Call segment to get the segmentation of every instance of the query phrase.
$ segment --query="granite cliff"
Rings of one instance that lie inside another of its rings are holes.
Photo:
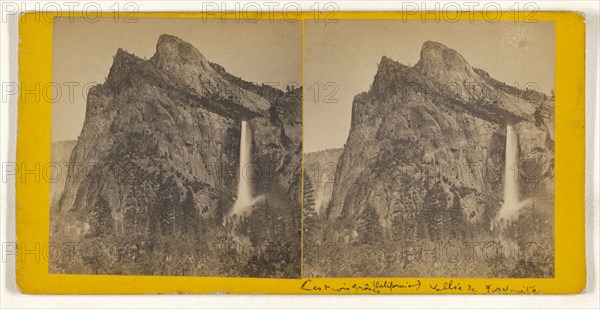
[[[335,183],[323,226],[321,241],[340,248],[336,254],[344,256],[342,243],[354,249],[348,259],[355,260],[365,252],[370,260],[380,246],[387,252],[379,263],[370,261],[381,269],[356,271],[336,268],[321,258],[314,268],[316,275],[350,276],[429,275],[449,276],[460,269],[456,264],[441,266],[439,262],[408,267],[401,243],[438,244],[453,241],[466,242],[476,240],[484,242],[519,237],[517,243],[522,244],[530,236],[516,236],[514,224],[524,224],[526,218],[533,217],[551,227],[553,207],[554,142],[553,137],[554,99],[538,91],[518,89],[496,80],[483,70],[474,68],[458,52],[439,43],[428,41],[423,44],[418,63],[411,67],[385,57],[381,59],[370,90],[355,96],[352,107],[351,129],[336,168]],[[507,125],[515,126],[518,138],[519,166],[515,167],[515,178],[519,183],[521,199],[533,199],[533,206],[521,211],[525,214],[515,223],[504,223],[505,232],[495,229],[494,219],[502,203],[506,130]],[[464,275],[470,268],[473,276],[509,276],[521,270],[511,263],[502,273],[496,269],[467,266],[458,275]],[[536,270],[532,276],[548,276],[553,273],[550,262],[544,270]],[[388,253],[397,249],[399,262],[394,265]],[[538,240],[551,248],[552,235],[548,235],[549,239]],[[532,209],[544,215],[526,215]]]
[[[330,218],[345,217],[360,213],[367,204],[376,205],[383,226],[388,226],[390,215],[406,194],[416,194],[418,199],[436,184],[443,186],[444,194],[450,202],[457,193],[464,202],[464,213],[473,221],[482,220],[485,208],[477,206],[501,198],[506,125],[514,123],[519,137],[520,161],[526,166],[535,164],[536,170],[523,170],[528,179],[540,180],[552,176],[553,144],[547,118],[553,117],[549,98],[541,93],[522,91],[494,80],[482,70],[472,68],[461,55],[439,43],[427,42],[423,45],[420,61],[413,67],[405,66],[386,57],[382,57],[371,90],[356,96],[353,103],[351,130],[344,150],[339,160],[332,202],[329,211]]]
[[[197,261],[201,254],[195,249],[177,250],[158,247],[157,243],[183,238],[196,246],[212,246],[218,243],[217,238],[234,238],[229,245],[240,247],[251,238],[253,243],[247,246],[254,250],[262,240],[248,236],[261,231],[240,232],[231,230],[250,223],[242,223],[229,229],[224,235],[216,235],[215,228],[222,226],[223,218],[235,200],[238,170],[241,120],[247,120],[252,131],[254,179],[255,190],[271,197],[268,203],[256,207],[271,207],[269,215],[284,216],[274,229],[288,242],[298,237],[299,223],[293,223],[299,213],[301,173],[301,89],[282,90],[249,82],[230,74],[222,67],[209,61],[192,45],[174,36],[164,34],[158,40],[155,54],[149,59],[142,59],[121,49],[117,51],[105,83],[89,89],[84,125],[71,156],[65,188],[59,201],[56,222],[51,228],[56,238],[73,240],[92,239],[137,240],[136,247],[163,257],[187,253]],[[160,266],[147,256],[146,266],[134,270],[123,268],[122,272],[170,274],[165,266]],[[295,265],[288,269],[258,275],[269,276],[294,276]],[[229,271],[237,275],[245,275],[243,269],[225,269],[215,269],[206,274],[224,275]],[[299,239],[297,245],[289,244],[289,252],[295,259],[299,252]],[[189,266],[193,268],[182,273],[204,274],[195,266]],[[256,260],[263,259],[250,251]],[[293,258],[280,263],[293,263]]]

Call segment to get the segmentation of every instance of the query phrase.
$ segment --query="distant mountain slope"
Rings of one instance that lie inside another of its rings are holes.
[[[57,202],[63,191],[69,165],[69,162],[72,151],[76,144],[76,141],[60,141],[52,143],[51,150],[51,161],[53,164],[50,170],[52,182],[51,197],[51,202],[53,206],[56,206]]]
[[[304,162],[305,170],[313,181],[315,206],[315,210],[320,214],[325,210],[330,200],[334,185],[335,171],[339,157],[344,149],[338,148],[336,149],[328,149],[304,154]]]

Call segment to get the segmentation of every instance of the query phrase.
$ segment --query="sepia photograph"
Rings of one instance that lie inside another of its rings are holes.
[[[304,96],[303,277],[314,278],[340,277],[477,278],[554,278],[554,142],[555,35],[554,22],[472,21],[444,22],[413,20],[342,20],[335,23],[305,22]]]
[[[390,305],[390,296],[405,299],[401,306],[480,307],[494,304],[585,307],[598,303],[598,269],[597,166],[597,82],[598,9],[589,4],[479,2],[475,3],[345,2],[184,2],[176,7],[161,0],[124,2],[10,3],[1,6],[5,19],[2,40],[2,168],[2,296],[0,307],[130,306],[161,307],[183,306],[270,307],[274,304],[307,307]]]
[[[72,91],[55,97],[52,108],[52,142],[53,182],[51,186],[50,229],[51,254],[61,258],[49,261],[49,274],[79,274],[299,278],[301,264],[302,156],[302,23],[279,20],[248,21],[192,18],[136,18],[134,23],[116,22],[107,17],[91,22],[78,18],[56,18],[53,27],[52,80],[61,85],[70,85]]]

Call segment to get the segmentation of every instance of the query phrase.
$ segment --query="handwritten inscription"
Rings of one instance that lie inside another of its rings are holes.
[[[431,283],[422,287],[422,282],[419,280],[396,281],[392,280],[375,280],[369,283],[360,283],[344,282],[339,284],[323,283],[316,282],[311,279],[305,279],[300,288],[301,290],[316,293],[373,293],[377,294],[386,293],[392,293],[400,291],[414,292],[455,293],[472,293],[503,294],[539,294],[540,292],[534,285],[528,286],[526,285],[515,287],[508,285],[500,285],[488,284],[478,285],[451,280]]]
[[[537,290],[535,286],[530,286],[512,287],[509,285],[503,285],[503,286],[488,284],[490,285],[485,285],[486,293],[491,294],[505,294],[509,293],[520,294],[539,294],[540,292],[541,291]]]
[[[437,283],[433,284],[430,284],[429,287],[433,290],[437,292],[448,291],[463,291],[463,288],[460,282],[456,284],[451,280],[447,282],[445,282],[442,284]]]
[[[305,291],[320,292],[337,292],[374,293],[379,294],[383,291],[387,291],[391,292],[404,289],[418,291],[421,287],[421,282],[420,280],[401,282],[387,280],[383,281],[376,280],[371,283],[365,283],[361,284],[355,283],[351,284],[347,283],[343,283],[342,285],[335,286],[331,284],[316,284],[310,279],[306,279],[300,288]]]

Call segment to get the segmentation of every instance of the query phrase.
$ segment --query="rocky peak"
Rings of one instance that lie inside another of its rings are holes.
[[[378,65],[377,71],[372,85],[371,90],[378,94],[382,94],[388,92],[390,88],[397,84],[401,84],[402,83],[398,80],[403,78],[403,75],[407,74],[410,70],[410,67],[402,64],[384,55],[381,59]]]
[[[416,69],[423,74],[428,75],[433,75],[437,77],[450,78],[450,77],[461,78],[460,82],[463,82],[465,78],[477,76],[473,69],[463,56],[456,51],[440,43],[431,41],[426,41],[423,45],[420,54],[420,60],[415,66]]]
[[[376,75],[369,93],[377,95],[381,100],[387,97],[402,96],[401,101],[406,101],[406,97],[410,91],[440,97],[445,97],[480,117],[500,123],[504,123],[525,120],[532,120],[535,108],[545,96],[539,93],[528,94],[513,87],[508,86],[491,78],[488,73],[480,69],[474,69],[460,53],[438,42],[426,41],[422,46],[418,63],[412,67],[404,65],[385,56],[381,58]]]
[[[128,52],[122,48],[118,48],[116,53],[114,57],[113,66],[117,65],[129,64],[127,63],[137,62],[141,61],[141,59],[133,54]]]
[[[384,55],[383,55],[378,65],[378,70],[379,70],[391,67],[395,67],[399,65],[399,62],[396,61]]]
[[[469,83],[481,83],[482,79],[475,71],[462,55],[456,51],[440,43],[431,41],[426,41],[422,46],[420,54],[420,59],[416,65],[412,67],[402,64],[385,56],[382,57],[378,65],[378,69],[374,80],[372,89],[379,95],[386,93],[393,93],[393,89],[402,88],[408,84],[412,85],[416,85],[423,90],[423,88],[433,88],[429,91],[441,91],[449,87],[458,88],[463,100],[470,101],[469,90],[464,87]]]
[[[248,119],[258,116],[268,116],[268,110],[271,105],[264,97],[232,82],[226,78],[227,72],[223,69],[217,71],[211,66],[209,61],[192,45],[173,35],[164,34],[159,37],[156,46],[156,53],[148,60],[142,59],[121,49],[117,50],[107,81],[103,86],[110,91],[120,90],[114,93],[126,95],[130,93],[147,93],[148,89],[141,91],[142,87],[153,87],[153,89],[160,89],[181,103],[185,102],[192,106],[201,107],[231,119]]]
[[[388,77],[392,74],[396,74],[405,72],[411,68],[384,55],[379,62],[377,72],[375,78],[376,80]]]
[[[118,84],[126,80],[132,74],[129,74],[132,70],[145,62],[144,60],[120,48],[119,48],[113,58],[113,63],[111,67],[108,75],[107,80],[108,85]]]
[[[156,63],[158,67],[164,67],[174,63],[200,67],[206,69],[208,65],[206,58],[192,45],[175,36],[167,34],[162,34],[159,38],[157,42],[155,55],[152,57],[152,61]]]

